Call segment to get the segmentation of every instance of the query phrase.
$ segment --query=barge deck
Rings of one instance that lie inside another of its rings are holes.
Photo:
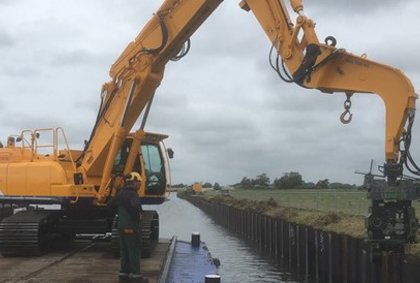
[[[107,283],[118,282],[119,260],[111,250],[108,242],[91,240],[77,240],[65,246],[52,246],[49,252],[41,256],[25,257],[0,257],[0,283],[22,283],[69,282],[76,283],[103,282]],[[175,236],[171,239],[160,239],[150,258],[142,258],[141,263],[141,269],[144,276],[149,279],[149,283],[161,283],[184,282],[179,279],[191,282],[204,282],[205,276],[211,274],[217,274],[217,269],[211,256],[203,242],[199,242],[198,246],[193,246],[191,242],[178,241]]]
[[[108,242],[86,241],[76,241],[66,247],[54,248],[54,250],[41,256],[35,257],[9,257],[5,258],[0,255],[0,282],[4,283],[67,282],[118,282],[119,260],[110,250]],[[150,283],[160,282],[161,272],[165,263],[169,249],[172,241],[168,239],[159,241],[151,257],[141,261],[141,269],[145,277],[149,278]]]

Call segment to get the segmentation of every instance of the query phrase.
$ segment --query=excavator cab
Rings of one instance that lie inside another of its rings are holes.
[[[173,158],[173,151],[169,148],[167,150],[163,141],[168,137],[167,135],[152,133],[146,133],[141,142],[141,151],[136,154],[132,170],[137,172],[141,175],[146,177],[145,185],[140,190],[140,195],[143,204],[160,204],[165,201],[167,189],[170,183],[169,164],[168,159]],[[134,136],[130,134],[126,139],[120,149],[115,158],[112,172],[114,176],[123,174],[134,139]]]

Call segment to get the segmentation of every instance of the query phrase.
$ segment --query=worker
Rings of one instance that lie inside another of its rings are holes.
[[[118,226],[120,238],[120,269],[119,278],[120,282],[148,282],[148,280],[141,275],[140,268],[141,246],[141,238],[140,229],[141,213],[143,212],[140,200],[137,191],[139,189],[142,179],[139,173],[133,172],[125,176],[125,185],[117,195],[115,200],[118,207],[118,214],[119,218],[118,222]]]

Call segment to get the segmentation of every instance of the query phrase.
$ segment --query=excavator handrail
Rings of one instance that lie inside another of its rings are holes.
[[[65,150],[67,151],[69,159],[70,159],[72,165],[75,172],[77,171],[77,168],[75,160],[73,158],[72,154],[70,152],[70,148],[68,140],[63,128],[62,127],[58,127],[56,128],[57,136],[57,140],[58,138],[58,132],[61,132],[62,136],[64,140],[65,146]],[[58,139],[57,141],[57,147],[58,145]]]

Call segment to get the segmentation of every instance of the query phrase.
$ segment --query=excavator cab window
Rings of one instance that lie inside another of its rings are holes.
[[[145,166],[145,170],[147,178],[146,188],[145,195],[161,195],[165,193],[165,176],[163,158],[158,144],[142,144],[141,147],[144,162]],[[125,167],[132,143],[132,139],[126,139],[117,154],[114,163],[112,173],[116,175],[123,173]],[[141,165],[140,161],[139,156],[137,156],[134,163],[133,170],[137,172],[141,172]]]
[[[162,161],[163,160],[158,144],[144,144],[141,146],[143,158],[145,165],[145,170],[147,178],[146,190],[145,195],[160,195],[164,194],[165,190],[165,183],[164,165]]]
[[[124,171],[125,166],[130,150],[132,142],[132,139],[126,139],[123,143],[114,160],[114,163],[112,173],[115,174],[122,174]],[[141,172],[140,168],[141,169],[139,157],[138,156],[135,160],[133,168],[135,172]]]

